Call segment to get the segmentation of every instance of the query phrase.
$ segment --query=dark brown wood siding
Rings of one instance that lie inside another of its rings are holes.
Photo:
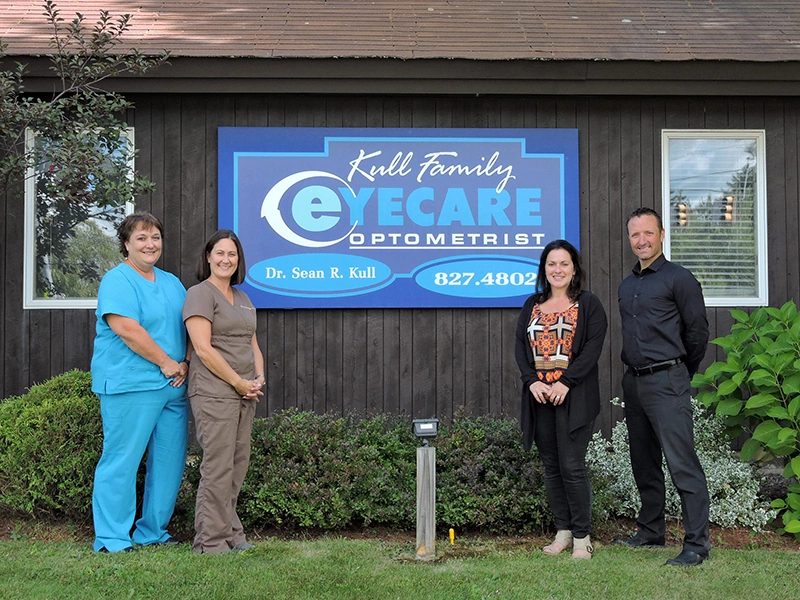
[[[766,130],[769,228],[769,302],[774,305],[800,297],[800,223],[798,128],[799,98],[649,97],[455,97],[228,95],[133,95],[136,108],[130,113],[138,150],[137,168],[158,184],[155,193],[137,200],[138,208],[150,210],[165,221],[164,267],[178,274],[186,285],[194,284],[194,266],[204,239],[215,229],[217,197],[216,132],[219,126],[438,127],[576,127],[580,134],[581,247],[590,287],[606,305],[610,328],[600,365],[602,398],[621,395],[620,326],[616,303],[616,287],[634,261],[622,232],[627,214],[640,205],[660,207],[662,128],[753,128]],[[267,397],[260,407],[261,415],[288,407],[337,413],[392,413],[449,418],[459,413],[517,416],[519,383],[512,353],[516,310],[445,309],[429,310],[319,310],[259,311],[258,333],[267,361]],[[93,310],[22,310],[23,197],[18,188],[7,193],[0,217],[0,268],[5,283],[0,310],[0,346],[4,357],[0,387],[3,396],[22,392],[27,386],[74,367],[88,369],[94,328]],[[732,323],[727,309],[709,309],[712,337],[725,334]],[[606,402],[598,426],[607,431],[621,414]],[[710,345],[707,362],[716,356],[716,348]]]

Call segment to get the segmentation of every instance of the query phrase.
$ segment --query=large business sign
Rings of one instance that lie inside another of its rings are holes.
[[[219,225],[236,231],[244,246],[248,267],[244,287],[257,307],[282,308],[412,307],[517,307],[533,291],[541,249],[547,242],[561,237],[579,245],[578,137],[575,129],[338,129],[316,128],[219,128]]]

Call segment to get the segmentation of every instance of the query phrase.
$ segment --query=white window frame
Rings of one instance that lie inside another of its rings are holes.
[[[768,261],[767,232],[766,153],[765,130],[737,129],[714,130],[706,129],[695,130],[685,129],[662,129],[662,217],[665,229],[664,252],[666,258],[670,259],[671,243],[670,233],[672,225],[670,199],[669,162],[669,142],[673,139],[748,139],[756,141],[756,169],[757,175],[755,204],[757,268],[758,278],[757,295],[750,297],[714,297],[704,296],[706,307],[752,307],[768,305]]]
[[[24,232],[23,275],[23,309],[95,309],[97,305],[97,298],[39,298],[35,297],[36,289],[36,272],[35,223],[36,177],[35,166],[29,165],[26,170],[24,186]],[[25,132],[25,151],[29,152],[33,150],[36,139],[36,133],[28,127]],[[128,127],[124,132],[130,144],[135,148],[134,127]],[[132,198],[125,203],[125,214],[128,215],[134,212],[134,203]],[[129,162],[131,177],[134,171],[134,157],[132,152]]]

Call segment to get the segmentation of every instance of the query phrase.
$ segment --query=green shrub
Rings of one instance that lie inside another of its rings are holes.
[[[534,452],[527,453],[522,449],[519,425],[514,421],[482,417],[457,419],[451,425],[444,427],[436,441],[437,453],[437,521],[444,526],[475,528],[502,532],[540,530],[550,522],[541,472],[541,464]]]
[[[267,419],[258,419],[254,426],[251,465],[239,500],[240,516],[251,527],[280,526],[334,529],[354,525],[403,525],[414,511],[414,441],[406,424],[393,417],[378,417],[361,421],[288,409]]]
[[[255,422],[251,464],[239,501],[239,514],[247,527],[294,527],[333,529],[356,526],[379,525],[409,529],[415,527],[416,443],[407,420],[387,415],[359,420],[289,410]],[[538,462],[522,451],[516,422],[487,418],[457,419],[451,426],[442,427],[435,443],[437,450],[437,520],[440,526],[478,528],[491,531],[526,531],[543,528],[546,512]]]
[[[251,465],[240,496],[239,513],[248,529],[273,527],[335,529],[375,525],[411,529],[415,526],[415,457],[417,444],[407,418],[380,416],[361,420],[288,410],[254,422]],[[0,402],[0,510],[85,521],[90,517],[93,472],[103,444],[98,402],[90,388],[90,374],[73,370],[32,388],[27,394]],[[434,443],[437,450],[437,520],[439,526],[502,532],[542,530],[550,521],[543,488],[540,462],[534,453],[523,452],[516,421],[481,417],[458,418],[442,427]],[[697,426],[698,450],[704,463],[712,493],[712,519],[722,525],[762,526],[771,513],[755,501],[756,482],[751,470],[721,449],[719,425],[708,421]],[[634,515],[639,505],[631,474],[624,424],[618,424],[610,443],[596,435],[589,454],[595,486],[594,503],[595,519]],[[190,454],[173,521],[175,530],[191,532],[201,457]],[[678,515],[677,497],[670,496],[670,514]]]
[[[186,466],[184,476],[180,486],[175,508],[170,524],[170,528],[174,533],[190,535],[194,530],[194,513],[197,490],[200,478],[200,473],[199,469],[200,461],[200,457],[191,453],[187,455]]]
[[[774,500],[773,506],[781,511],[782,530],[800,538],[800,484],[796,481],[800,476],[800,357],[800,316],[796,305],[790,301],[780,308],[764,307],[755,310],[750,314],[740,310],[730,311],[735,323],[727,336],[717,338],[712,342],[725,350],[726,360],[713,363],[702,373],[696,374],[691,383],[700,389],[697,399],[723,417],[732,437],[744,434],[747,438],[742,447],[741,454],[743,460],[781,458],[785,463],[784,477],[794,480],[785,499]]]
[[[707,478],[710,500],[710,521],[723,527],[746,527],[761,531],[774,517],[775,511],[758,497],[759,485],[754,469],[742,461],[729,449],[722,421],[704,410],[697,401],[693,401],[695,447]],[[632,474],[626,423],[622,420],[613,427],[611,439],[607,440],[598,432],[590,442],[587,459],[595,487],[594,508],[595,519],[604,520],[615,517],[636,517],[640,507],[640,498]],[[666,513],[669,518],[681,518],[680,498],[668,474],[668,469],[665,460],[662,467],[666,477]]]
[[[363,525],[380,524],[399,526],[414,523],[416,495],[415,481],[416,465],[416,441],[412,434],[409,421],[393,416],[378,416],[350,425],[356,427],[354,472],[356,476],[352,503],[357,517],[356,522]]]
[[[102,447],[102,430],[99,415],[99,402],[91,390],[91,381],[89,373],[73,370],[34,386],[24,395],[9,398],[0,403],[0,510],[11,511],[35,516],[52,516],[65,517],[82,521],[88,518],[91,502],[93,473]]]

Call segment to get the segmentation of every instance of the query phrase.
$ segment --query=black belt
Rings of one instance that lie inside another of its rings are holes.
[[[650,365],[642,367],[637,367],[629,366],[629,369],[632,374],[637,377],[650,374],[667,369],[671,367],[682,363],[684,359],[680,358],[668,360],[654,363]]]

